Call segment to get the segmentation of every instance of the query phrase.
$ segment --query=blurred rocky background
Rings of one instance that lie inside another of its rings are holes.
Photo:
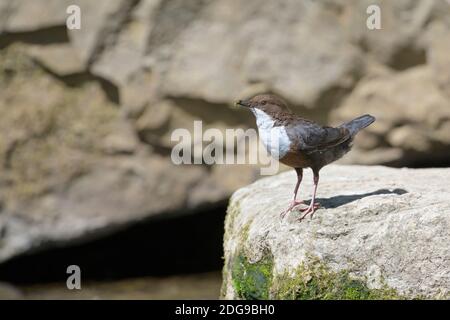
[[[244,111],[231,108],[234,100],[262,92],[272,92],[283,96],[297,113],[325,124],[335,124],[363,113],[372,113],[378,121],[359,135],[354,148],[341,162],[416,167],[450,166],[450,2],[443,0],[359,0],[283,1],[247,0],[0,0],[0,276],[0,281],[26,283],[65,279],[67,264],[79,264],[92,279],[164,275],[217,271],[221,268],[223,221],[226,203],[232,191],[259,178],[259,167],[247,165],[174,165],[170,159],[172,130],[179,128],[192,129],[194,120],[203,120],[203,128],[254,128],[253,119]],[[81,7],[81,30],[67,30],[67,7],[73,3]],[[366,7],[377,3],[381,9],[381,30],[368,30]],[[194,144],[202,143],[197,136]]]

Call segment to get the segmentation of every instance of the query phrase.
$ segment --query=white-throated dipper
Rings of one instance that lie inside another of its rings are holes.
[[[322,126],[314,122],[300,117],[292,112],[281,98],[270,94],[262,94],[247,100],[238,100],[236,104],[249,108],[255,116],[260,138],[269,153],[283,164],[294,168],[297,174],[297,181],[294,191],[294,197],[288,208],[281,213],[282,217],[304,202],[296,200],[297,194],[302,178],[304,168],[311,168],[313,172],[314,189],[310,205],[304,209],[300,209],[303,213],[299,219],[305,218],[309,213],[312,217],[318,205],[315,201],[320,169],[326,165],[340,158],[351,149],[351,145],[354,137],[359,131],[374,122],[375,118],[370,115],[364,115],[343,124],[335,128],[326,126]]]

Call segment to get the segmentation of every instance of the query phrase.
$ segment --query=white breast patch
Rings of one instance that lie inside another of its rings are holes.
[[[290,148],[291,141],[290,141],[284,126],[278,126],[274,127],[274,121],[270,116],[260,109],[252,108],[252,111],[256,117],[256,121],[258,128],[260,139],[272,157],[278,159],[282,158],[286,155]]]

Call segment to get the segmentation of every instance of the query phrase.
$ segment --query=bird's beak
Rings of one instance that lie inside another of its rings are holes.
[[[237,106],[250,107],[250,103],[248,101],[244,100],[240,100],[236,101],[235,105]]]

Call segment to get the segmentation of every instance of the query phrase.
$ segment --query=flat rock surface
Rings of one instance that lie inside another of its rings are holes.
[[[448,188],[450,169],[396,169],[377,166],[348,166],[330,165],[321,171],[317,199],[322,206],[311,219],[307,218],[300,222],[296,220],[301,214],[297,211],[291,212],[282,220],[279,213],[289,204],[296,179],[294,170],[261,180],[234,193],[228,209],[224,245],[225,255],[224,280],[222,296],[229,299],[242,298],[237,289],[236,274],[236,260],[244,254],[250,265],[270,256],[273,260],[272,275],[275,279],[277,274],[290,273],[313,257],[334,272],[345,270],[350,276],[361,280],[368,289],[388,288],[400,296],[409,298],[416,297],[424,298],[447,297],[450,291],[450,195]],[[299,196],[309,204],[312,188],[312,175],[309,170],[304,175]],[[275,280],[269,280],[271,297],[277,296]]]

